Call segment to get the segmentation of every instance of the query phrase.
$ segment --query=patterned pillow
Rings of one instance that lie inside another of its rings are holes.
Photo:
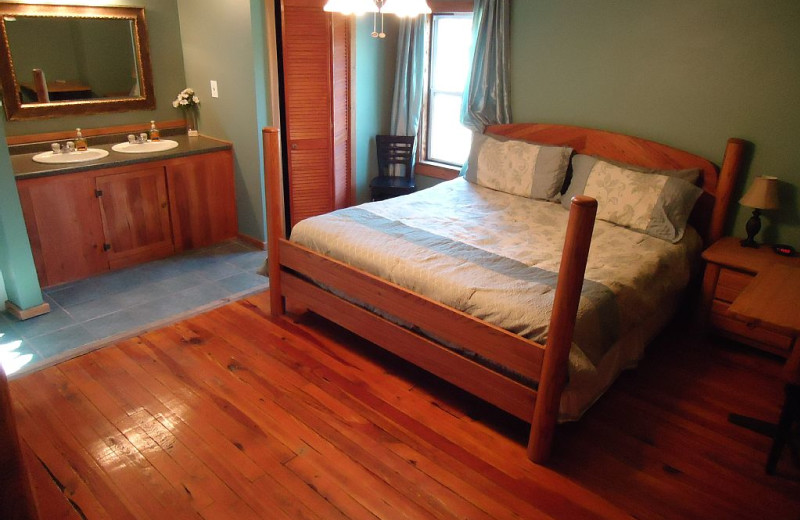
[[[695,203],[702,193],[702,189],[685,180],[685,170],[665,171],[646,173],[614,164],[590,156],[578,155],[573,158],[573,179],[561,202],[567,209],[573,195],[584,194],[598,200],[597,218],[674,243],[680,241]]]
[[[572,148],[542,145],[519,140],[508,139],[503,137],[474,133],[469,157],[462,170],[467,181],[499,191],[530,198],[554,201],[558,199],[566,174]]]

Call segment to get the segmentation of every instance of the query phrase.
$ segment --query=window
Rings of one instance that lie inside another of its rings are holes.
[[[423,160],[432,162],[460,166],[466,161],[471,146],[471,131],[460,124],[461,97],[468,78],[471,64],[470,53],[472,13],[460,13],[456,14],[432,14],[430,45],[430,62],[428,83],[427,102],[425,109],[426,123],[422,127],[424,134],[421,138],[425,144]]]

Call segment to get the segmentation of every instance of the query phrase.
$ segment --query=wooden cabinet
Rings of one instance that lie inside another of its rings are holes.
[[[237,226],[232,155],[230,150],[215,152],[115,168],[104,168],[76,173],[18,180],[17,184],[40,285],[47,287],[87,277],[101,272],[167,256],[176,251],[209,245],[237,236]]]
[[[22,208],[40,284],[46,286],[86,277],[109,269],[108,257],[104,249],[105,240],[100,213],[99,202],[95,194],[94,177],[80,174],[23,180],[17,183]]]
[[[164,168],[157,166],[153,167],[120,170],[116,173],[96,177],[96,194],[99,201],[109,265],[111,270],[167,256],[173,253],[174,249]]]
[[[702,311],[704,320],[715,332],[760,349],[787,357],[791,351],[795,338],[786,332],[755,321],[745,319],[728,311],[730,305],[759,272],[776,263],[800,266],[800,257],[786,257],[775,254],[769,246],[763,246],[757,249],[741,247],[737,238],[727,237],[715,243],[703,253],[703,258],[707,261],[703,281]]]
[[[351,203],[350,110],[350,22],[346,16],[323,12],[324,0],[281,0],[281,22],[282,92],[284,108],[284,133],[287,145],[288,197],[290,224],[294,225],[302,219],[344,207]]]
[[[236,208],[230,201],[235,200],[232,158],[232,152],[225,151],[203,156],[203,160],[198,160],[193,156],[174,160],[167,164],[166,173],[170,204],[170,214],[176,251],[202,247],[236,236],[238,228]]]

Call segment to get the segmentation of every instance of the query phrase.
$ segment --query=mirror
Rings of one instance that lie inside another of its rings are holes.
[[[9,120],[15,120],[122,111],[155,109],[155,103],[144,8],[36,5],[0,3],[0,55],[9,59],[0,60],[0,74],[5,112]]]

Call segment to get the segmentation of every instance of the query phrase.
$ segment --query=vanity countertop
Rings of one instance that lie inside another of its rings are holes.
[[[133,154],[115,152],[111,148],[115,143],[124,141],[124,137],[112,143],[102,144],[96,144],[95,139],[89,138],[89,147],[94,148],[101,148],[109,151],[109,155],[96,161],[70,164],[42,164],[33,161],[32,157],[37,153],[49,150],[49,143],[43,143],[37,146],[37,151],[30,152],[30,145],[16,153],[14,149],[10,149],[12,167],[17,180],[79,172],[96,169],[130,165],[140,163],[170,159],[222,150],[232,149],[232,143],[204,136],[190,137],[183,135],[162,135],[164,139],[170,139],[178,142],[178,147],[160,152]]]

